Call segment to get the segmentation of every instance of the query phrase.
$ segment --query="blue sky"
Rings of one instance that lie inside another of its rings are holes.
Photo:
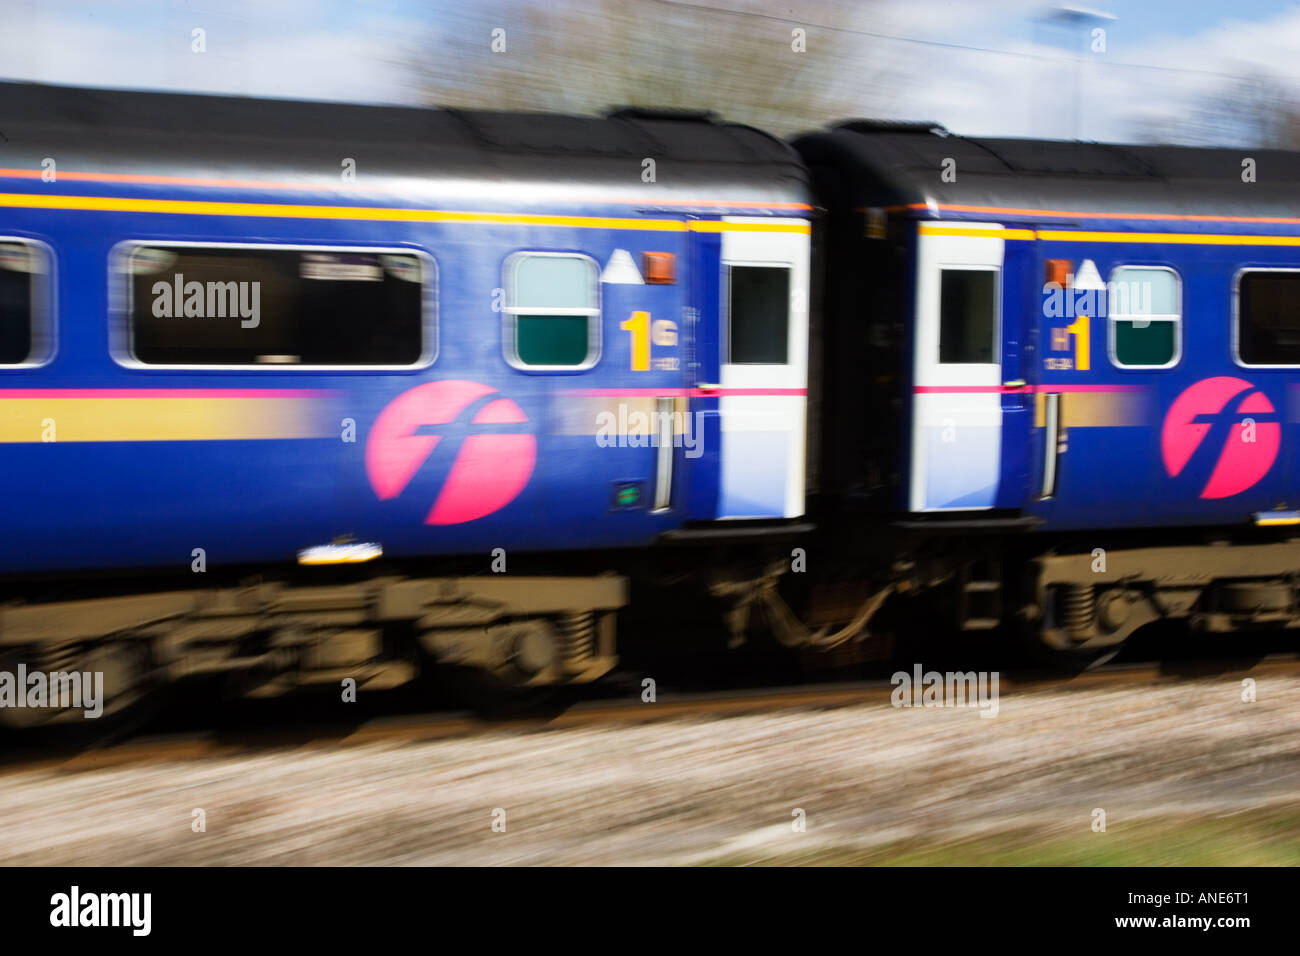
[[[1150,125],[1167,125],[1231,84],[1233,76],[1268,74],[1293,96],[1300,88],[1300,4],[1278,0],[1077,0],[1077,5],[1106,11],[1106,52],[1077,61],[1063,55],[1071,40],[1063,29],[1043,26],[1043,14],[1072,0],[877,0],[855,7],[852,23],[887,37],[908,37],[924,44],[864,36],[863,49],[873,56],[882,50],[902,72],[894,79],[886,107],[888,116],[935,119],[962,133],[1061,136],[1122,140]],[[480,32],[483,6],[418,0],[86,0],[0,0],[0,76],[55,83],[390,103],[418,102],[423,92],[410,66],[470,30]],[[812,5],[785,0],[690,0],[741,12],[760,25],[766,16],[840,24],[831,0]],[[672,0],[634,0],[648,24],[665,21]],[[208,51],[200,58],[191,54],[191,30],[205,29]],[[582,0],[538,0],[543,9],[582,9]],[[1077,88],[1080,102],[1077,118],[1071,105]],[[726,114],[726,102],[710,104]],[[866,106],[880,113],[879,101]]]
[[[1078,5],[1104,10],[1116,15],[1117,34],[1138,43],[1144,43],[1166,37],[1193,37],[1226,20],[1238,20],[1250,22],[1268,21],[1289,10],[1294,11],[1299,5],[1291,0],[1186,0],[1182,2],[1151,2],[1147,0],[1121,0],[1109,4],[1085,2]]]

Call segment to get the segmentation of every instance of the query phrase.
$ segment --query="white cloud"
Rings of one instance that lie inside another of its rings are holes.
[[[0,34],[0,69],[6,78],[72,85],[159,89],[296,98],[380,102],[417,102],[418,91],[410,87],[408,64],[415,51],[414,40],[424,31],[421,24],[377,13],[363,13],[346,24],[320,23],[319,9],[305,2],[243,3],[213,9],[172,7],[144,12],[134,6],[82,8],[101,15],[76,18],[63,9],[31,0],[18,0],[6,12],[9,29]],[[195,27],[206,31],[206,53],[192,52],[191,39]]]

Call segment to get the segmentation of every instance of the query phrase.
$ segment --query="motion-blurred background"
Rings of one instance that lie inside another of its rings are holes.
[[[566,0],[486,0],[469,4],[403,0],[195,0],[1,0],[0,77],[52,83],[362,102],[593,112],[614,104],[707,108],[782,135],[847,116],[935,120],[962,134],[1026,136],[1191,144],[1295,146],[1300,143],[1300,6],[1281,0],[1117,0],[1094,7],[1034,0]]]

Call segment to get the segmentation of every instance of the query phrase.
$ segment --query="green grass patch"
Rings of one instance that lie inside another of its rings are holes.
[[[1300,866],[1300,808],[1249,811],[1220,817],[1156,817],[1133,820],[1108,820],[1106,833],[1092,833],[1086,814],[1077,833],[1028,829],[1013,829],[961,838],[910,839],[872,847],[836,849],[827,847],[777,854],[736,854],[705,861],[704,865],[727,866],[745,865],[882,866]]]

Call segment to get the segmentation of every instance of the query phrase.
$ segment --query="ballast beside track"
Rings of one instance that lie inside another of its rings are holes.
[[[888,706],[896,685],[887,678],[811,685],[660,694],[654,702],[644,702],[631,689],[623,698],[575,700],[556,710],[508,718],[491,718],[460,711],[381,716],[343,727],[333,718],[290,728],[187,731],[145,736],[69,752],[40,750],[25,744],[0,756],[0,770],[21,768],[75,772],[144,763],[200,759],[295,748],[327,749],[381,743],[412,743],[504,732],[526,733],[694,718],[720,718],[798,710],[833,709],[872,704]],[[999,695],[1129,688],[1216,677],[1231,679],[1300,674],[1300,655],[1276,654],[1253,660],[1238,659],[1114,664],[1067,676],[1028,671],[999,673]]]

